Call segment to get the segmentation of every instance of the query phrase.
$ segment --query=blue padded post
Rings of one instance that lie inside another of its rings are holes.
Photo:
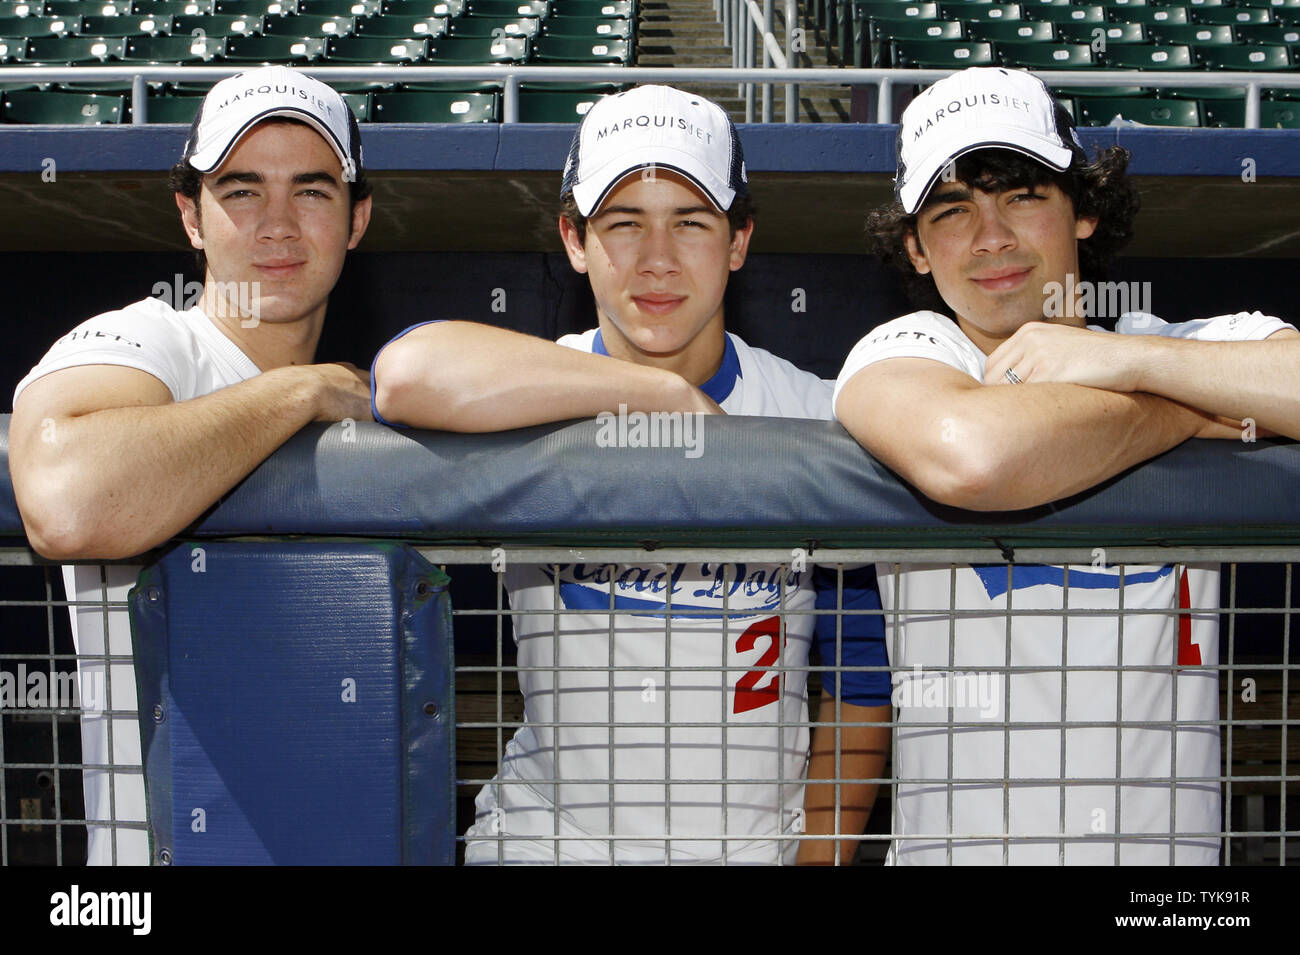
[[[130,597],[153,862],[157,864],[452,864],[455,845],[454,671],[448,578],[407,546],[381,542],[211,542],[181,544],[143,572]]]

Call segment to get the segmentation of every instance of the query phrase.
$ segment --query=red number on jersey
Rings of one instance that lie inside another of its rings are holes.
[[[733,703],[733,714],[738,714],[778,702],[781,690],[781,673],[755,669],[744,674],[737,683]],[[735,647],[736,651],[741,653],[753,650],[759,637],[767,637],[770,644],[756,662],[755,667],[770,667],[776,664],[780,645],[780,619],[774,616],[754,623],[738,638]],[[769,677],[768,682],[761,687],[756,684],[764,677]]]
[[[1192,622],[1191,614],[1179,614],[1178,639],[1178,666],[1202,666],[1202,660],[1199,646],[1192,642],[1191,636]],[[1182,566],[1179,587],[1179,609],[1190,609],[1191,604],[1187,568]]]

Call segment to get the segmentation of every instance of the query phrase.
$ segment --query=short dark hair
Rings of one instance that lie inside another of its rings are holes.
[[[1133,221],[1140,207],[1136,188],[1126,171],[1131,154],[1119,145],[1100,150],[1092,163],[1076,162],[1063,173],[1014,150],[993,148],[978,150],[956,160],[955,178],[985,193],[999,193],[1009,190],[1054,183],[1070,198],[1076,219],[1097,217],[1097,225],[1092,235],[1079,241],[1079,280],[1094,282],[1104,279],[1109,262],[1133,236]],[[918,309],[928,309],[952,316],[952,312],[939,293],[932,274],[920,274],[914,269],[907,251],[906,235],[917,236],[917,214],[907,215],[897,201],[869,212],[866,222],[869,250],[901,272],[908,297]]]
[[[186,160],[181,160],[172,167],[169,172],[168,183],[173,193],[183,195],[195,204],[196,218],[199,214],[199,199],[204,174],[197,170]],[[348,183],[351,204],[351,208],[372,194],[373,188],[364,171],[358,167],[355,179]],[[313,128],[306,123],[288,116],[276,116],[261,121],[258,125],[285,124],[295,124]],[[194,250],[197,267],[201,275],[206,272],[206,259],[203,249]]]
[[[732,237],[737,230],[744,228],[758,211],[749,193],[736,196],[726,214]],[[588,218],[580,213],[571,190],[562,196],[561,203],[560,216],[570,222],[578,233],[580,241],[585,242]]]

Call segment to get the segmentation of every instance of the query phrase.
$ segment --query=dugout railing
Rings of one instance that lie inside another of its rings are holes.
[[[951,70],[928,69],[641,67],[484,66],[433,66],[301,67],[302,71],[328,83],[385,82],[491,82],[503,84],[502,122],[518,123],[520,84],[627,83],[735,83],[746,90],[746,122],[770,122],[772,86],[778,84],[869,87],[875,91],[875,123],[894,123],[894,90],[932,83],[950,74]],[[1054,86],[1104,89],[1137,86],[1161,90],[1212,86],[1238,88],[1244,90],[1245,128],[1259,128],[1261,90],[1300,88],[1300,73],[1214,71],[1158,72],[1095,70],[1075,71],[1063,70],[1040,74]],[[149,82],[212,83],[245,70],[238,66],[52,66],[30,67],[6,65],[0,68],[0,79],[7,83],[131,82],[132,124],[147,123]],[[764,109],[755,115],[753,89],[762,86]]]
[[[1286,864],[1296,856],[1296,721],[1292,563],[1300,558],[1300,508],[1291,492],[1300,473],[1300,454],[1287,442],[1191,442],[1076,499],[1016,514],[973,514],[933,505],[906,489],[832,424],[754,419],[706,421],[694,458],[678,447],[610,446],[594,421],[478,437],[403,431],[352,423],[307,428],[253,473],[186,536],[186,540],[319,547],[333,540],[400,540],[449,573],[456,647],[457,833],[472,820],[471,798],[498,773],[522,714],[503,574],[515,564],[749,564],[849,566],[872,563],[991,564],[1013,581],[1038,565],[1069,562],[1080,576],[1100,567],[1223,563],[1219,657],[1196,665],[1218,674],[1219,713],[1192,721],[1220,731],[1220,771],[1186,780],[1173,771],[1131,780],[1157,786],[1191,782],[1221,787],[1223,826],[1200,835],[1221,843],[1223,864]],[[5,705],[0,748],[0,862],[77,862],[84,850],[76,708]],[[3,552],[3,639],[0,670],[64,674],[75,668],[60,574],[12,538],[21,528],[8,487],[0,495],[0,526],[13,544]],[[906,778],[887,769],[861,858],[878,861],[889,840],[889,813]],[[825,658],[755,666],[758,681],[807,670],[814,705],[820,674],[854,667]],[[1059,861],[1067,861],[1071,846],[1098,842],[1119,848],[1124,832],[1079,831],[1049,840]],[[818,723],[815,704],[806,720],[777,716],[770,728],[783,742]],[[844,617],[871,611],[833,606],[779,613]],[[692,676],[664,661],[665,688]],[[1144,669],[1174,673],[1188,661],[1172,658]],[[950,735],[966,718],[950,710],[939,721]],[[1022,776],[985,781],[1006,791],[1027,781]],[[1139,730],[1120,714],[1107,731]],[[894,739],[908,724],[895,716],[885,723]],[[1176,734],[1187,720],[1172,716],[1159,725]],[[922,834],[952,846],[953,829]],[[777,772],[767,782],[780,788],[799,785]],[[1081,668],[1060,667],[1063,690]],[[1075,780],[1057,778],[1062,804]],[[643,834],[649,839],[667,836],[671,805],[663,829]],[[983,834],[1010,848],[1004,831]],[[721,831],[716,841],[728,845],[740,838]],[[143,823],[119,821],[117,827],[140,830]],[[726,774],[700,784],[734,783]]]

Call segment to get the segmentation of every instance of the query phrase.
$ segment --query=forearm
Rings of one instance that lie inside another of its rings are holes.
[[[489,432],[617,412],[622,404],[630,411],[707,411],[704,396],[674,372],[577,351],[546,340],[490,326],[464,322],[443,322],[418,328],[385,348],[375,362],[376,409],[383,419],[415,427],[462,432]]]
[[[878,783],[847,782],[839,783],[835,780],[879,779],[882,775],[889,744],[888,726],[851,725],[865,723],[887,723],[891,717],[890,706],[866,707],[840,702],[838,715],[836,699],[824,697],[817,722],[842,724],[818,726],[814,731],[804,801],[806,835],[844,835],[842,839],[811,839],[801,842],[798,861],[802,865],[835,865],[837,846],[841,865],[851,864],[875,801]]]
[[[118,408],[44,419],[40,439],[27,439],[12,453],[15,493],[31,543],[37,551],[53,559],[126,558],[155,546],[183,530],[286,440],[317,416],[319,389],[311,373],[302,367],[275,370],[188,402]]]

